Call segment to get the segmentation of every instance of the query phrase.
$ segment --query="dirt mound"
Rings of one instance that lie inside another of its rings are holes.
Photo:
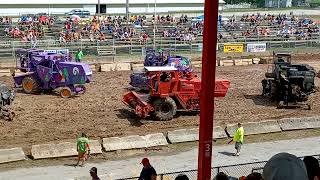
[[[93,82],[88,85],[86,94],[70,99],[65,99],[61,98],[55,94],[44,94],[30,95],[18,92],[13,108],[17,116],[13,122],[0,121],[0,130],[2,135],[0,141],[5,142],[0,145],[0,148],[17,147],[30,148],[32,144],[46,143],[68,139],[75,139],[78,132],[83,131],[93,138],[130,135],[135,134],[142,134],[158,132],[163,132],[174,129],[198,126],[199,116],[181,113],[174,120],[166,122],[159,122],[149,119],[143,120],[137,119],[135,115],[121,102],[121,97],[127,90],[130,72],[109,72],[107,73],[94,73]],[[320,115],[319,92],[312,97],[314,103],[313,110],[309,111],[301,109],[276,109],[276,105],[267,98],[261,96],[261,82],[267,69],[268,65],[253,65],[246,66],[217,67],[218,78],[225,78],[231,80],[231,86],[227,96],[222,99],[216,99],[215,126],[224,123],[229,123],[251,121],[259,121],[269,119],[277,119],[285,117],[302,116],[309,116]],[[0,80],[5,82],[8,85],[13,85],[12,77],[1,77]],[[315,84],[319,85],[319,80],[317,79]],[[200,69],[196,69],[199,75]]]

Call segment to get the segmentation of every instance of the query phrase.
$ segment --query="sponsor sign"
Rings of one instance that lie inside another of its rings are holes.
[[[267,47],[266,44],[267,43],[256,43],[254,44],[247,44],[247,52],[266,52]]]
[[[244,45],[242,44],[224,44],[224,52],[227,53],[235,52],[242,53],[244,48]]]

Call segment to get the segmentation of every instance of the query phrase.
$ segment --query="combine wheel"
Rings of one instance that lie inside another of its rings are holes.
[[[71,89],[68,87],[63,87],[60,91],[60,96],[63,98],[70,98],[72,95]]]
[[[85,94],[86,90],[86,87],[82,85],[79,85],[75,86],[75,87],[77,95],[78,94]]]
[[[173,119],[173,116],[176,114],[177,108],[175,101],[172,98],[168,97],[167,98],[161,99],[157,99],[153,102],[153,106],[155,110],[154,109],[154,114],[153,114],[157,120],[163,121],[167,121]]]
[[[25,77],[22,81],[22,87],[25,93],[29,93],[27,94],[34,93],[36,90],[37,92],[38,87],[38,83],[31,77]]]

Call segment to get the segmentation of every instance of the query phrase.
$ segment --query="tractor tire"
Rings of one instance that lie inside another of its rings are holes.
[[[29,94],[32,93],[36,92],[38,89],[38,84],[36,80],[31,77],[25,77],[22,81],[22,87],[25,93]]]
[[[72,97],[72,93],[70,88],[68,87],[63,87],[60,91],[60,96],[63,98],[68,98]]]
[[[167,98],[161,99],[156,99],[153,103],[154,111],[153,116],[157,119],[155,120],[164,121],[172,120],[175,115],[176,115],[177,107],[176,103],[175,102],[172,98],[168,97]]]

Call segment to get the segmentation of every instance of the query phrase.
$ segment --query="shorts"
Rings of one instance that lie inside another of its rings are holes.
[[[87,153],[85,152],[78,152],[78,157],[79,159],[83,159],[86,160],[87,158]]]
[[[242,143],[240,142],[236,142],[235,145],[235,149],[239,151],[241,150]]]

